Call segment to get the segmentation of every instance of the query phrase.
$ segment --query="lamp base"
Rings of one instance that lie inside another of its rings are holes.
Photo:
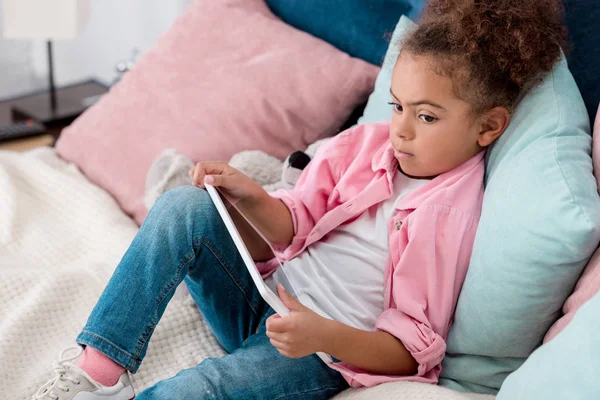
[[[88,81],[58,89],[56,91],[56,103],[54,108],[52,105],[50,92],[47,91],[20,98],[12,103],[11,112],[12,120],[16,122],[31,119],[43,124],[49,128],[57,126],[65,126],[69,124],[91,105],[95,101],[90,101],[95,97],[106,93],[108,89],[106,86],[94,80]]]

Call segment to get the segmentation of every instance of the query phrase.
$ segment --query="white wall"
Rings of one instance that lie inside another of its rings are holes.
[[[0,99],[4,97],[12,95],[21,91],[29,91],[36,87],[36,78],[33,72],[32,61],[32,47],[30,43],[20,41],[4,40],[0,38]],[[2,18],[0,18],[0,32],[2,32]],[[0,12],[2,12],[2,0],[0,0]]]
[[[79,38],[74,41],[58,41],[54,43],[54,60],[55,80],[57,87],[91,77],[95,77],[109,84],[115,76],[115,67],[118,62],[129,58],[133,48],[138,48],[142,53],[148,50],[167,29],[192,0],[92,0],[90,18]],[[0,40],[0,99],[34,89],[44,89],[47,84],[47,66],[46,47],[45,42]]]
[[[32,46],[28,43],[12,41],[0,40],[0,99],[20,93],[31,91],[40,85],[33,71],[31,59],[31,51]]]

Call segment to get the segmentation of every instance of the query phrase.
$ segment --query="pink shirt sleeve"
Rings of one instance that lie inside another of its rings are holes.
[[[445,339],[447,335],[459,293],[465,278],[475,237],[478,219],[459,210],[440,205],[420,207],[407,217],[404,225],[405,233],[401,238],[408,241],[393,272],[391,290],[392,307],[384,312],[376,321],[376,329],[388,332],[400,339],[419,364],[417,376],[431,375],[437,379],[446,348]]]
[[[290,245],[286,248],[280,248],[274,247],[276,258],[287,260],[300,250],[304,245],[307,235],[311,232],[315,225],[333,206],[329,201],[341,174],[344,152],[340,151],[340,146],[343,146],[343,141],[335,138],[322,145],[313,159],[304,170],[293,190],[281,190],[271,193],[272,197],[282,200],[291,213],[294,227],[294,236]]]

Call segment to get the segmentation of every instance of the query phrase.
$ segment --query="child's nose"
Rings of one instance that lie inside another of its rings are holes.
[[[405,140],[413,140],[415,135],[413,126],[407,121],[403,120],[399,120],[395,127],[395,132],[396,136]]]
[[[399,136],[403,139],[406,140],[410,140],[414,139],[414,133],[411,131],[413,130],[405,130],[401,132]]]

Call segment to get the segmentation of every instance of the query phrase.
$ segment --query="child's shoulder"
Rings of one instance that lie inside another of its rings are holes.
[[[389,137],[390,121],[382,121],[380,122],[356,125],[340,133],[331,140],[329,148],[332,150],[343,151],[346,155],[351,154],[355,156],[360,153],[374,153],[389,141]]]
[[[389,137],[390,121],[381,121],[366,124],[356,125],[342,132],[335,137],[336,139],[350,141],[387,141]]]
[[[389,121],[380,122],[354,126],[340,133],[320,146],[315,157],[316,160],[324,161],[325,160],[340,174],[352,166],[356,168],[370,168],[374,156],[379,153],[382,149],[389,141]]]

